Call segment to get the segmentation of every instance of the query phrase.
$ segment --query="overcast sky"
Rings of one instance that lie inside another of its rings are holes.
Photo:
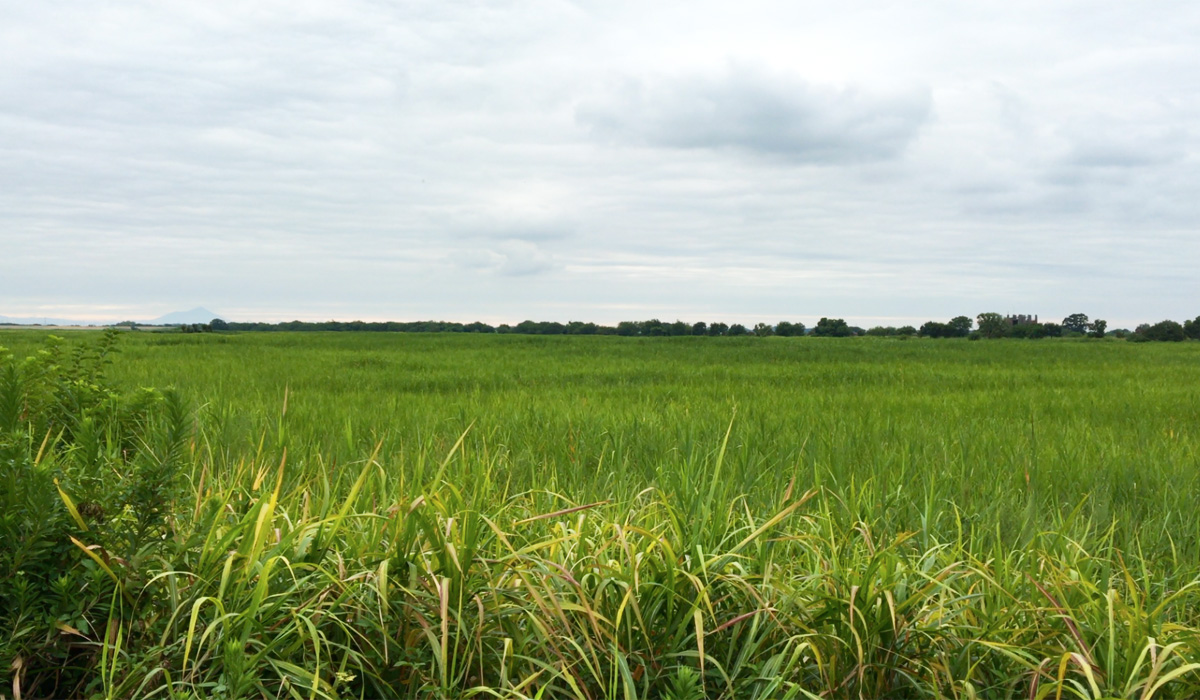
[[[617,320],[651,318],[745,322],[843,317],[858,325],[895,324],[991,311],[1057,318],[1078,310],[1120,325],[1200,315],[1200,162],[1200,2],[865,2],[381,1],[0,1],[0,314],[95,319],[144,318],[201,305],[236,320]]]

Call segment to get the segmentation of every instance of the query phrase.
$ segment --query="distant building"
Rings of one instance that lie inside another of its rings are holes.
[[[1005,317],[1005,321],[1011,326],[1023,324],[1035,324],[1039,322],[1037,314],[1032,316],[1021,314],[1019,315],[1009,315]]]

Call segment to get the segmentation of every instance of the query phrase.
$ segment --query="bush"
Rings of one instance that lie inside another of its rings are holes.
[[[108,330],[98,343],[65,353],[60,338],[51,337],[43,350],[21,362],[0,348],[0,631],[0,670],[15,669],[24,694],[36,697],[80,696],[98,661],[98,639],[114,614],[125,619],[137,614],[124,582],[138,582],[141,563],[160,552],[166,541],[190,429],[190,414],[176,394],[145,391],[123,396],[106,382],[104,371],[115,349],[117,332]]]

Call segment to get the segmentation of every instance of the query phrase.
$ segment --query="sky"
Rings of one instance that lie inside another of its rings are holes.
[[[859,326],[898,325],[986,312],[1038,314],[1044,321],[1080,311],[1116,327],[1200,315],[1200,160],[1200,4],[1193,2],[881,2],[544,0],[476,2],[343,0],[0,2],[0,315],[101,319],[148,318],[201,305],[231,320],[581,320],[601,322],[654,318],[752,323],[842,317]]]

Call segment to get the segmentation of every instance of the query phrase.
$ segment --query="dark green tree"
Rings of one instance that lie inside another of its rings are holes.
[[[823,316],[813,329],[812,333],[814,336],[833,337],[847,337],[853,334],[850,328],[844,319],[830,319]]]
[[[782,321],[777,324],[775,330],[775,334],[781,336],[789,337],[794,336],[800,336],[804,335],[806,328],[805,324],[797,322]]]
[[[978,330],[983,337],[992,338],[1001,338],[1006,336],[1008,332],[1009,326],[1008,322],[1000,314],[992,312],[985,312],[977,316]]]
[[[1139,327],[1139,332],[1147,340],[1153,341],[1174,342],[1181,342],[1187,338],[1186,334],[1182,325],[1172,320],[1164,320],[1144,328]]]
[[[658,319],[651,319],[640,323],[640,335],[653,336],[660,336],[668,334],[666,326]]]
[[[622,336],[633,336],[639,334],[639,325],[637,322],[627,321],[623,321],[618,324],[616,334]]]
[[[598,326],[594,323],[588,322],[572,321],[567,324],[567,333],[573,335],[591,335],[598,333]]]
[[[1064,330],[1074,333],[1082,334],[1088,332],[1089,320],[1087,314],[1075,313],[1065,317],[1061,325]]]
[[[1104,338],[1106,333],[1107,323],[1104,319],[1096,319],[1090,322],[1088,336],[1092,338]]]
[[[922,337],[940,338],[952,336],[953,332],[949,325],[931,320],[922,325],[918,331],[918,335]]]

